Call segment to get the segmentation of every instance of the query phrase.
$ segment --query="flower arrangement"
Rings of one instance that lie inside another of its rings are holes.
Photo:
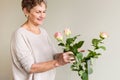
[[[107,33],[103,32],[102,31],[99,35],[99,36],[98,40],[97,38],[92,39],[92,47],[94,47],[90,50],[89,48],[87,52],[88,52],[86,56],[82,54],[85,52],[83,51],[79,51],[79,49],[83,46],[84,42],[85,41],[80,41],[76,42],[76,39],[81,35],[77,35],[73,37],[71,37],[72,32],[71,31],[69,28],[67,28],[64,30],[64,34],[66,38],[65,42],[63,39],[64,39],[64,38],[61,32],[56,32],[54,36],[57,41],[59,42],[58,45],[58,46],[62,46],[63,50],[63,52],[67,52],[69,51],[73,52],[73,54],[75,59],[76,60],[72,63],[71,68],[73,71],[77,71],[79,76],[80,76],[82,80],[89,80],[89,76],[88,78],[89,74],[91,74],[93,71],[91,65],[93,64],[91,63],[93,59],[97,58],[102,54],[98,52],[99,49],[106,50],[105,46],[102,45],[105,38],[106,39],[108,37]]]

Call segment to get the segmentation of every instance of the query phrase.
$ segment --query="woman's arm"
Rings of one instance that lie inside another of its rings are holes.
[[[57,67],[62,66],[68,63],[70,63],[70,61],[74,59],[72,55],[72,57],[70,56],[71,52],[67,52],[65,53],[61,53],[57,55],[56,54],[55,60],[52,60],[47,62],[43,62],[35,64],[33,64],[30,70],[30,73],[35,73],[44,72],[52,69]]]
[[[52,69],[57,67],[56,63],[57,65],[58,63],[58,61],[56,60],[50,60],[52,61],[38,63],[32,65],[30,71],[30,73],[35,73],[44,72]]]

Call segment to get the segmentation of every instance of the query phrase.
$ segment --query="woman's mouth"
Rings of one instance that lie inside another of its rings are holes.
[[[43,18],[39,18],[36,20],[43,21]]]

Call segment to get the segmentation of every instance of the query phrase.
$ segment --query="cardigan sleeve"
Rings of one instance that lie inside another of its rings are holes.
[[[26,40],[27,40],[25,36],[21,33],[18,32],[16,33],[15,34],[12,45],[13,45],[14,54],[16,57],[18,61],[21,65],[24,70],[29,73],[30,71],[30,67],[31,69],[32,64],[34,64],[34,59],[31,53],[31,50],[29,48]]]

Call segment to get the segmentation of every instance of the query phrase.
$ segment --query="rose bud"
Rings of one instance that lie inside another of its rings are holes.
[[[108,34],[105,32],[101,32],[100,34],[100,38],[104,39],[107,38],[108,38]]]
[[[60,32],[56,32],[54,35],[54,36],[58,41],[62,41],[63,39],[63,37],[61,33]]]
[[[67,27],[64,31],[64,33],[66,36],[70,36],[71,34],[71,30],[68,28]]]

